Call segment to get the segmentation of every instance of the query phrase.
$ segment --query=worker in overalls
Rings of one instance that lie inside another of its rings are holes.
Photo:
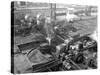
[[[40,25],[45,23],[45,15],[41,13],[38,13],[36,17],[37,23],[37,25]]]
[[[39,14],[41,13],[37,14],[36,18],[37,22],[37,25],[41,24],[40,23],[40,18],[41,14]]]
[[[24,18],[24,23],[22,24],[23,32],[23,36],[27,35],[25,34],[30,34],[32,29],[32,21],[33,21],[31,16],[28,14],[26,14]]]

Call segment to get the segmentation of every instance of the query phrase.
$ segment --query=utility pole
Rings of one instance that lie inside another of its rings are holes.
[[[51,2],[50,6],[51,10],[51,14],[50,15],[52,20],[55,21],[56,19],[56,4],[52,4]]]
[[[55,24],[52,24],[52,21],[55,22],[56,21],[56,17],[55,13],[56,15],[55,9],[56,11],[56,4],[52,4],[51,2],[50,7],[50,11],[51,9],[50,16],[50,21],[51,23],[45,22],[45,30],[47,35],[46,39],[49,43],[49,46],[51,44],[51,40],[52,40],[54,34],[53,29],[53,25]]]

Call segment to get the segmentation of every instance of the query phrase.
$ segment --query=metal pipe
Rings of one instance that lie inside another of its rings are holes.
[[[72,60],[70,59],[68,60],[76,67],[80,70],[82,69]]]

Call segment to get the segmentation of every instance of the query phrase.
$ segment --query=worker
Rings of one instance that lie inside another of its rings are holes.
[[[36,18],[37,22],[37,25],[41,24],[40,23],[40,18],[41,14],[39,14],[41,13],[37,14]]]
[[[72,22],[76,19],[80,19],[78,16],[73,13],[74,12],[74,8],[66,8],[68,9],[66,14],[66,18],[67,22]]]
[[[45,15],[40,13],[38,13],[36,17],[37,23],[37,25],[40,25],[42,22],[44,25],[45,21]]]

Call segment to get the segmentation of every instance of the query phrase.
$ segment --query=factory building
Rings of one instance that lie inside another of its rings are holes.
[[[97,35],[96,36],[97,30],[97,6],[78,5],[74,5],[70,4],[69,5],[65,4],[49,3],[39,3],[20,1],[12,1],[11,6],[11,46],[12,44],[11,51],[11,59],[12,57],[11,64],[11,72],[15,74],[26,73],[30,73],[47,72],[64,71],[79,70],[96,69],[97,67],[97,44],[98,44],[96,39]]]

